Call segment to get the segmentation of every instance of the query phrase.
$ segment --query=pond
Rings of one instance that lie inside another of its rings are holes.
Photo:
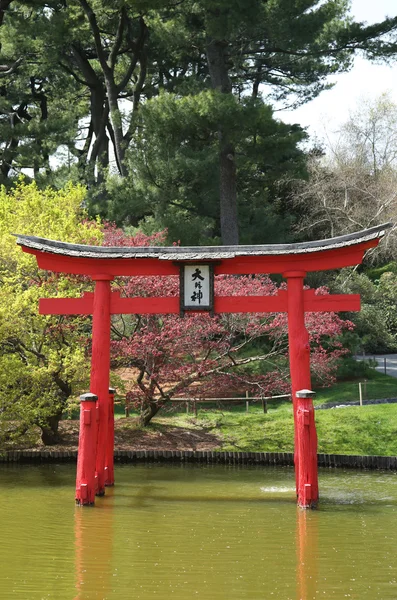
[[[397,474],[389,473],[319,470],[321,503],[318,511],[302,511],[295,506],[294,471],[288,468],[147,464],[117,466],[117,487],[108,489],[105,498],[98,498],[95,508],[74,506],[75,466],[53,465],[0,467],[2,539],[0,547],[0,598],[23,600],[65,600],[162,599],[249,600],[374,599],[397,599]]]

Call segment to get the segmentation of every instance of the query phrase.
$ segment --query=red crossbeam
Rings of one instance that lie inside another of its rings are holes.
[[[248,296],[214,297],[214,313],[262,313],[287,312],[287,291],[281,290],[274,296]],[[111,293],[111,304],[110,308],[111,314],[180,314],[180,304],[179,297],[144,297],[122,298],[117,290]],[[316,295],[314,290],[305,290],[304,295],[304,312],[320,312],[341,311],[348,312],[360,310],[360,295]],[[47,315],[51,314],[64,315],[90,315],[93,311],[93,302],[94,294],[90,292],[85,294],[80,298],[41,298],[39,308],[40,314]]]

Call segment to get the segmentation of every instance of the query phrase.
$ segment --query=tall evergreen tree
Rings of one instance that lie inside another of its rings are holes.
[[[71,0],[67,2],[36,0],[32,2],[0,0],[0,79],[0,177],[4,183],[19,170],[30,168],[35,178],[55,181],[50,157],[63,148],[66,152],[66,176],[76,175],[89,186],[94,203],[103,213],[106,206],[104,184],[113,148],[115,171],[136,186],[139,157],[143,142],[149,147],[151,137],[141,129],[149,122],[139,118],[140,107],[164,91],[175,95],[176,100],[196,95],[198,106],[208,89],[213,91],[211,105],[218,120],[211,119],[211,132],[207,123],[201,145],[203,154],[207,150],[216,166],[217,200],[209,215],[220,223],[220,237],[223,243],[232,244],[239,242],[238,221],[247,222],[244,210],[249,210],[248,189],[242,174],[265,168],[260,159],[249,122],[255,121],[267,89],[273,97],[293,103],[305,102],[327,87],[327,75],[349,69],[355,49],[361,49],[378,56],[382,51],[391,56],[397,28],[397,17],[369,27],[352,22],[348,17],[349,0],[186,0],[182,3],[169,0],[147,1],[118,0],[111,4],[104,0]],[[239,159],[249,147],[251,166]],[[261,142],[273,147],[269,136],[261,134]],[[184,138],[177,127],[171,139]],[[153,209],[149,206],[140,213],[150,215]],[[200,216],[201,202],[195,206]],[[258,207],[258,195],[252,205]],[[190,177],[187,169],[182,179]],[[188,123],[186,137],[190,136]]]
[[[346,70],[350,66],[352,54],[351,26],[348,16],[349,3],[345,0],[330,0],[323,2],[316,0],[276,0],[269,2],[262,0],[251,0],[243,2],[239,0],[202,0],[203,20],[205,31],[205,43],[208,66],[212,87],[219,90],[224,94],[250,92],[256,98],[262,85],[267,84],[271,86],[275,97],[279,99],[293,98],[297,104],[317,96],[327,85],[326,77],[330,74]],[[238,243],[235,150],[225,129],[219,128],[220,198],[221,225],[223,243]],[[383,34],[397,25],[397,19],[369,29],[360,29],[362,40]]]
[[[182,244],[208,244],[221,242],[220,210],[219,206],[218,125],[228,130],[229,137],[235,148],[236,177],[238,181],[241,239],[243,243],[280,242],[286,239],[291,220],[282,201],[283,191],[277,183],[279,179],[303,177],[305,172],[305,155],[298,145],[305,137],[304,131],[298,126],[287,125],[274,120],[271,108],[259,99],[246,98],[240,102],[232,95],[225,96],[218,92],[208,91],[181,97],[165,92],[147,102],[141,109],[137,125],[141,135],[135,137],[128,155],[128,178],[111,178],[108,185],[106,213],[110,219],[142,228],[148,233],[164,228],[168,228],[170,240],[179,239]],[[101,211],[98,203],[95,212]]]

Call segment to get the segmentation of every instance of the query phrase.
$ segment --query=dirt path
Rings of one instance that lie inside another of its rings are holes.
[[[221,441],[218,437],[204,429],[177,427],[165,424],[157,425],[156,429],[143,430],[136,427],[134,419],[130,418],[126,419],[115,420],[115,449],[128,451],[137,450],[212,450],[221,446]],[[61,443],[46,448],[56,451],[78,450],[78,443],[79,421],[66,420],[60,422],[59,431],[62,439]],[[18,449],[30,450],[44,448],[40,441],[34,444],[19,445]]]

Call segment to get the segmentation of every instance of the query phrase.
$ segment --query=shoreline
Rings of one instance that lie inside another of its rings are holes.
[[[122,463],[147,462],[203,463],[210,464],[239,465],[284,466],[294,466],[294,460],[293,453],[253,452],[238,452],[203,450],[199,451],[187,450],[115,450],[114,457],[115,464]],[[397,471],[397,456],[374,456],[318,454],[318,466],[326,468],[342,468],[349,469]],[[77,462],[77,450],[48,450],[36,449],[34,450],[11,450],[0,453],[0,463],[5,465],[50,463],[59,462]]]

